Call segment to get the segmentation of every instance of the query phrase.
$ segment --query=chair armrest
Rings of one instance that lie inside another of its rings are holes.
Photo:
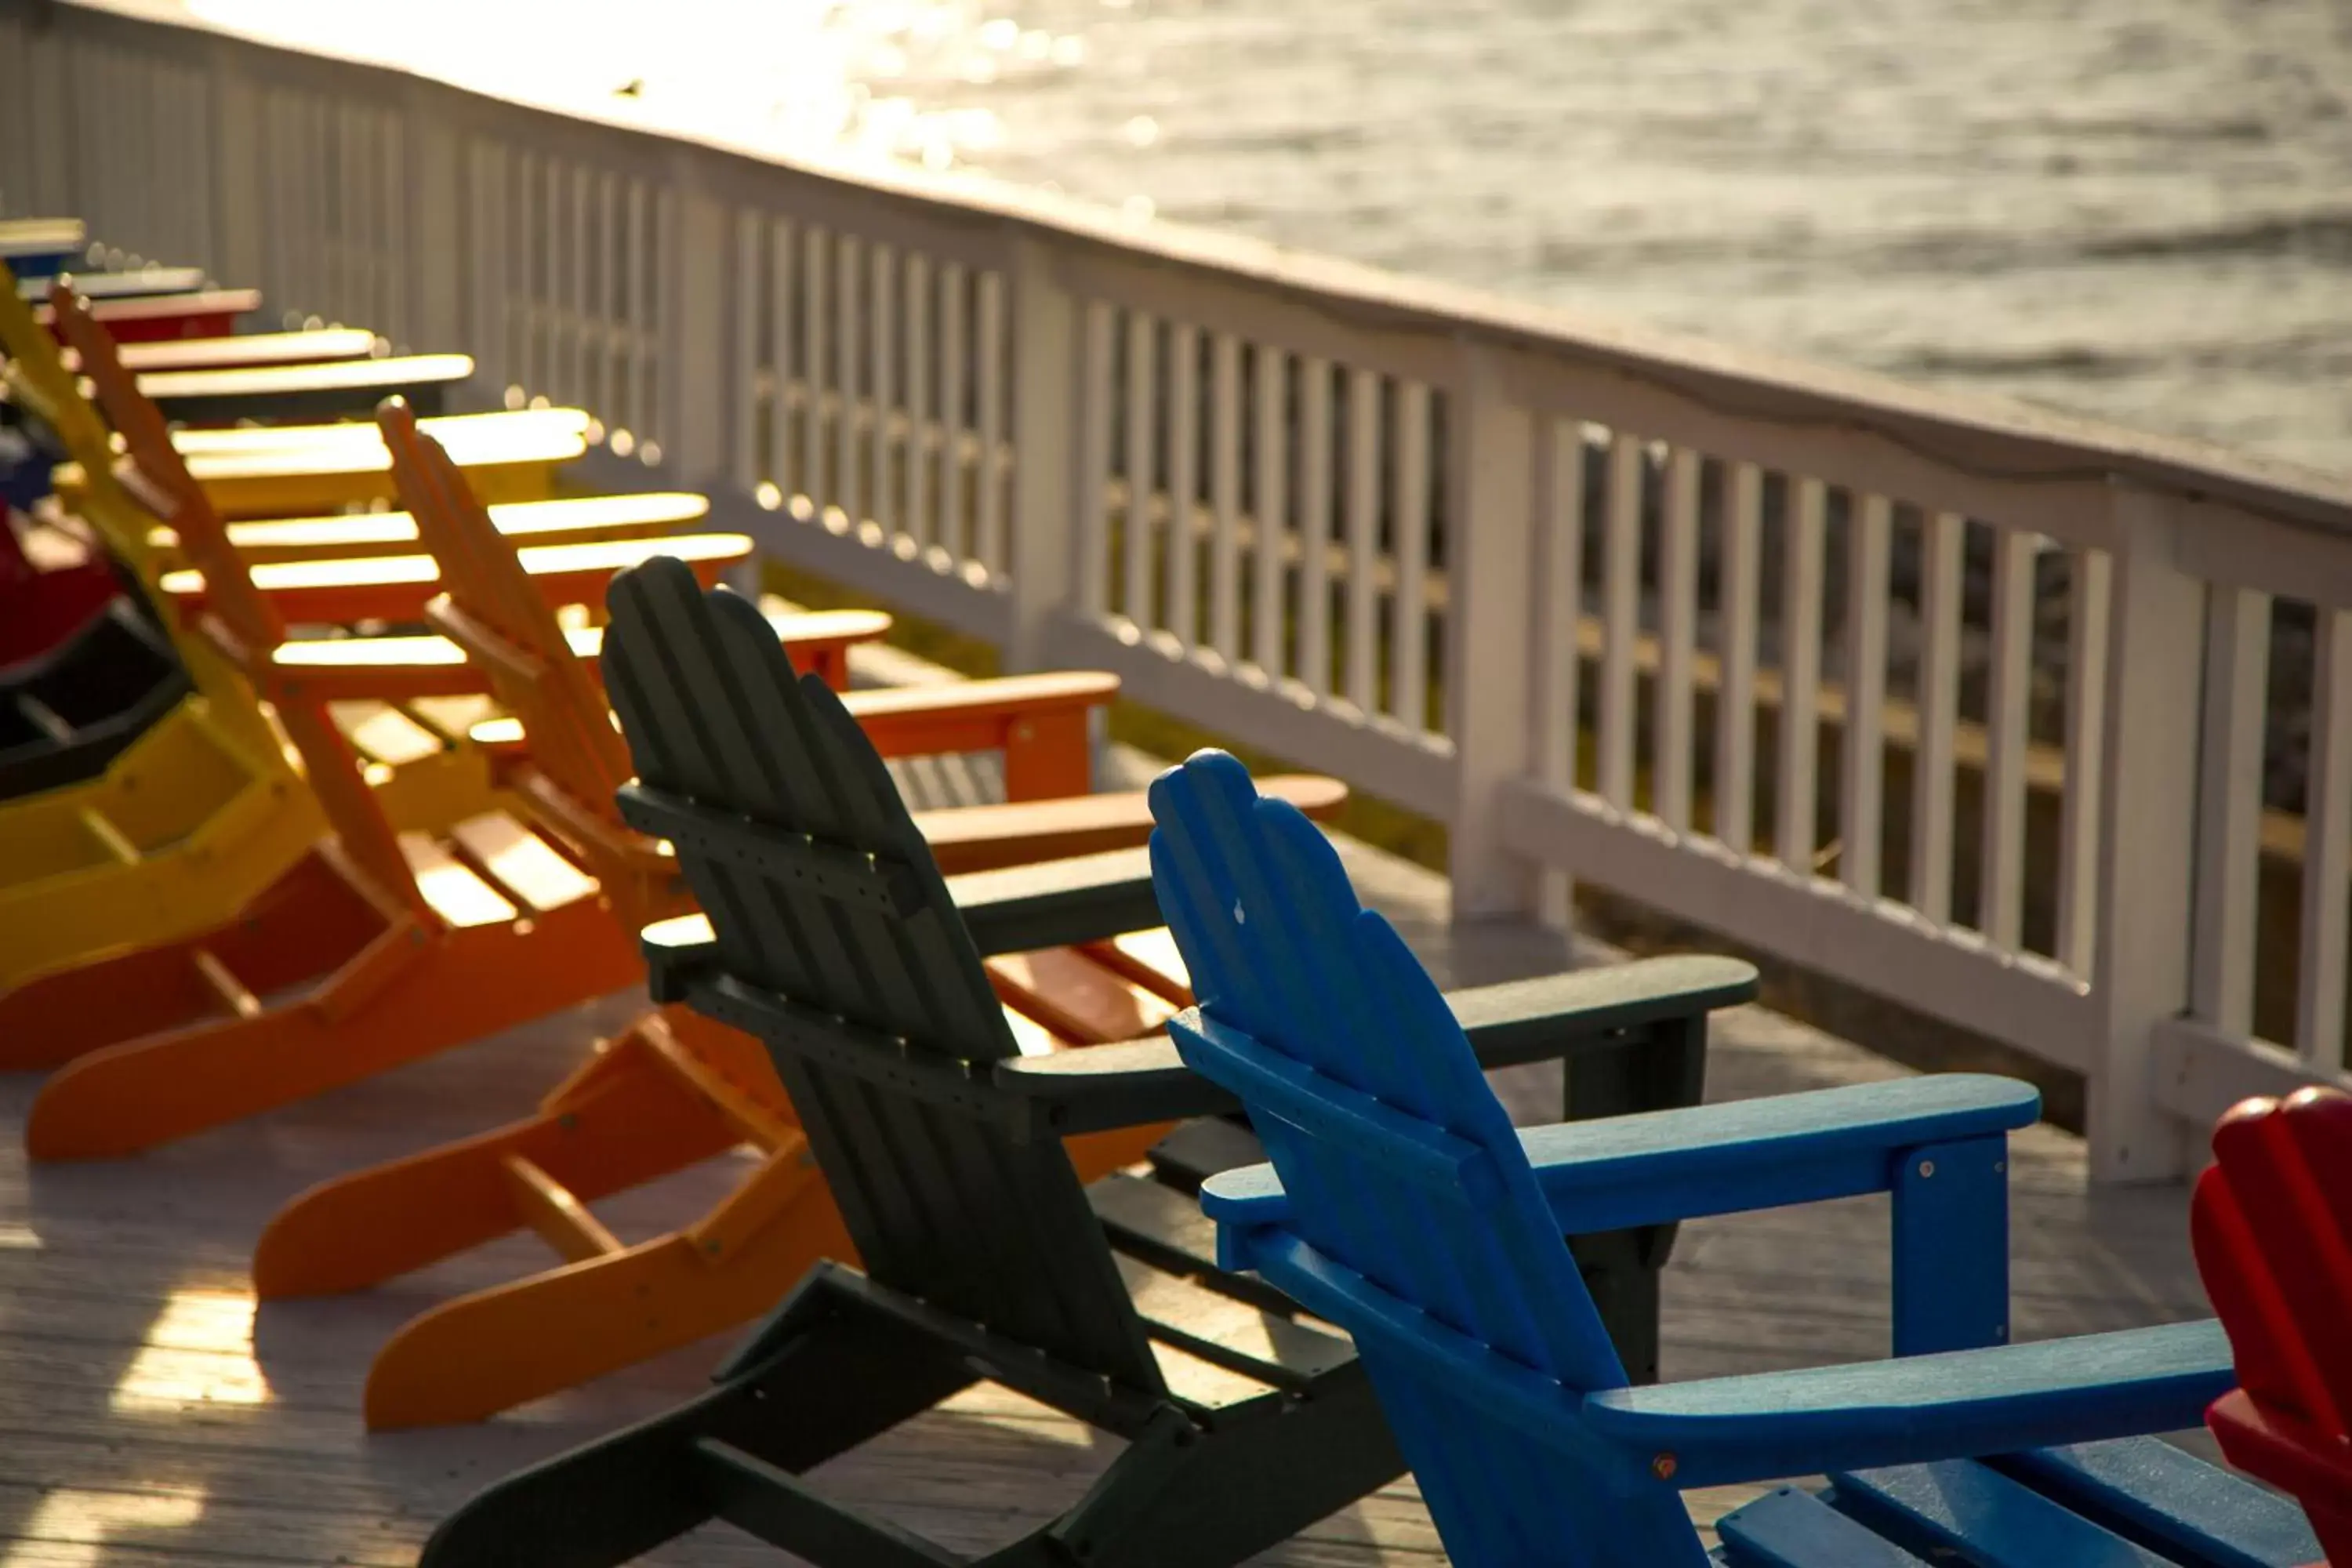
[[[1670,955],[1446,992],[1444,997],[1485,1068],[1559,1058],[1563,1043],[1578,1044],[1700,1016],[1755,999],[1759,985],[1757,970],[1742,961],[1707,955]]]
[[[982,955],[1086,942],[1157,927],[1162,920],[1153,889],[1148,848],[1135,847],[1078,858],[981,872],[948,879],[948,889]]]
[[[1113,853],[948,879],[948,889],[982,955],[1095,942],[1160,925],[1160,903],[1153,898],[1149,851],[1126,847]],[[707,968],[719,957],[709,914],[681,914],[641,931],[646,963],[657,974]],[[661,832],[661,819],[632,820],[639,832]]]
[[[718,943],[707,916],[698,910],[651,923],[640,929],[640,949],[648,969],[647,988],[650,998],[659,1005],[684,1002],[694,978],[716,973],[719,966]]]
[[[1661,1024],[1683,1021],[1750,998],[1757,988],[1756,971],[1746,963],[1720,958],[1673,956],[1449,992],[1445,997],[1483,1066],[1490,1068],[1566,1057]],[[1229,1091],[1190,1071],[1171,1040],[1163,1036],[1006,1061],[994,1068],[1000,1087],[1036,1100],[1045,1124],[1063,1135],[1234,1110],[1240,1103]]]
[[[1672,1454],[1676,1486],[1687,1488],[1979,1456],[2195,1427],[2208,1405],[2236,1385],[2230,1345],[2218,1321],[2203,1320],[2145,1329],[1844,1365],[1612,1390],[1584,1399],[1582,1419],[1593,1434],[1641,1457]]]
[[[951,876],[1038,861],[1071,858],[1147,844],[1154,825],[1146,791],[1090,794],[1055,799],[941,808],[915,814],[914,818],[943,871]],[[1316,775],[1277,775],[1257,781],[1262,795],[1288,801],[1314,820],[1328,821],[1346,802],[1345,785]],[[845,704],[872,737],[877,735],[861,691],[845,694]],[[939,688],[904,688],[892,691],[929,692]],[[877,739],[877,749],[892,754]]]
[[[2002,1134],[2033,1124],[2041,1110],[2038,1090],[2016,1080],[1979,1074],[1941,1074],[1523,1130],[1521,1139],[1547,1199],[1568,1232],[1604,1230],[1886,1191],[1892,1183],[1894,1153],[1927,1143]]]
[[[2023,1083],[1985,1075],[1951,1074],[1521,1129],[1519,1139],[1563,1234],[1584,1234],[1888,1190],[1895,1152],[1924,1143],[2006,1132],[2032,1123],[2039,1114],[2039,1092]],[[1203,1211],[1221,1224],[1242,1226],[1281,1223],[1288,1212],[1288,1198],[1270,1163],[1223,1173],[1202,1187]]]

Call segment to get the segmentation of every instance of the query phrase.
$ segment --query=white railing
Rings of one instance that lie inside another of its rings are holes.
[[[1444,822],[1458,916],[1559,914],[1566,872],[2080,1070],[2090,1086],[2095,1173],[2107,1180],[2168,1176],[2194,1161],[2194,1131],[2241,1094],[2344,1080],[2352,862],[2352,482],[2078,422],[1774,362],[974,185],[820,170],[621,123],[623,109],[499,100],[383,66],[307,55],[111,9],[0,0],[0,197],[14,210],[78,211],[110,243],[261,285],[275,306],[478,354],[490,396],[583,404],[653,478],[707,489],[776,556],[992,642],[1014,667],[1078,663],[1118,670],[1134,698]],[[2265,801],[2265,778],[2299,725],[2303,803]],[[2308,632],[2273,637],[2273,605]]]

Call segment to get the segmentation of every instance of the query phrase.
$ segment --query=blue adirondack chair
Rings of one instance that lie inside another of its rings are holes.
[[[1927,1195],[1963,1163],[2001,1181],[1998,1152],[2033,1091],[1998,1079],[1956,1074],[1524,1131],[1512,1127],[1426,973],[1384,919],[1360,908],[1334,850],[1303,817],[1258,795],[1234,758],[1202,752],[1151,786],[1155,889],[1202,1001],[1171,1026],[1187,1065],[1243,1100],[1273,1162],[1215,1177],[1202,1192],[1225,1268],[1252,1270],[1352,1335],[1454,1562],[1476,1568],[1675,1568],[1715,1562],[1735,1568],[2289,1568],[2321,1556],[2299,1510],[2145,1434],[2191,1427],[2233,1381],[2227,1339],[2210,1321],[2017,1346],[1950,1350],[1853,1365],[1630,1388],[1561,1239],[1563,1233],[1761,1208],[1876,1189],[1894,1193],[1898,1258],[1921,1213],[1957,1220],[1958,1252],[1983,1258],[1986,1205]],[[1688,1520],[1679,1488],[1827,1475],[1826,1491],[1784,1487],[1724,1518],[1712,1560]]]

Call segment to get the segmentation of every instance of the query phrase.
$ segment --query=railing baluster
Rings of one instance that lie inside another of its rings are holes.
[[[965,468],[968,396],[966,335],[968,276],[961,265],[949,264],[941,268],[940,334],[940,436],[936,500],[939,511],[934,537],[959,567],[971,555]],[[814,409],[814,388],[812,384],[810,408]]]
[[[796,401],[805,420],[811,414],[805,387],[797,386],[794,373],[795,320],[798,296],[795,288],[795,228],[790,222],[777,218],[769,224],[770,269],[768,279],[772,331],[771,348],[773,395],[770,405],[769,478],[777,489],[779,503],[788,503],[795,493],[807,493],[811,488],[808,475],[793,473],[791,424]]]
[[[1822,480],[1807,477],[1795,480],[1788,515],[1781,637],[1782,708],[1778,764],[1776,853],[1783,865],[1801,875],[1811,875],[1816,849],[1818,708],[1824,574],[1826,489]]]
[[[1211,493],[1212,513],[1209,645],[1230,669],[1240,658],[1240,595],[1239,513],[1240,510],[1242,396],[1239,341],[1231,333],[1218,332],[1212,343],[1211,432]]]
[[[1914,793],[1910,854],[1910,903],[1929,921],[1941,926],[1950,921],[1954,845],[1954,779],[1964,579],[1965,519],[1953,512],[1939,512],[1922,520],[1921,645],[1917,679],[1918,738],[1914,759]]]
[[[830,401],[830,324],[838,315],[828,287],[831,237],[825,230],[811,226],[803,230],[804,313],[803,349],[806,371],[802,427],[803,485],[814,514],[821,516],[830,499],[837,499],[826,475],[826,428]]]
[[[1076,459],[1079,478],[1075,524],[1077,533],[1076,609],[1090,621],[1097,621],[1108,613],[1109,521],[1108,500],[1110,460],[1113,343],[1114,323],[1110,306],[1098,300],[1087,302],[1082,314],[1082,380],[1079,391],[1080,443]]]
[[[590,275],[593,185],[591,173],[586,163],[574,164],[572,171],[572,248],[568,305],[570,320],[570,356],[566,370],[571,386],[564,401],[593,407],[589,364],[594,351],[596,328]]]
[[[620,258],[625,244],[621,177],[608,171],[599,183],[599,257],[603,269],[604,297],[599,305],[602,326],[598,377],[600,416],[608,427],[617,422],[625,405],[627,320],[625,270]]]
[[[361,142],[362,115],[353,105],[340,102],[325,110],[335,133],[333,144],[335,166],[329,171],[335,217],[332,250],[333,267],[328,289],[318,307],[332,321],[357,318],[363,306],[364,275],[362,261],[361,217],[365,199],[364,171]],[[152,112],[153,105],[142,95],[142,115]]]
[[[2322,1070],[2341,1071],[2347,1067],[2346,1034],[2348,939],[2352,939],[2352,920],[2347,920],[2347,899],[2352,899],[2352,610],[2322,607],[2316,611],[2311,757],[2306,780],[2305,829],[2296,1037],[2297,1055]]]
[[[733,411],[730,474],[732,482],[739,491],[752,492],[760,482],[757,446],[761,345],[751,330],[760,319],[759,299],[762,289],[761,219],[756,211],[744,207],[736,213],[736,255],[732,283],[733,318],[740,326],[734,338],[737,375],[730,400]]]
[[[1644,448],[1639,437],[1620,429],[1612,438],[1603,561],[1602,629],[1598,780],[1602,799],[1622,811],[1634,805],[1638,615],[1644,470]]]
[[[640,444],[640,455],[650,467],[661,463],[664,441],[676,441],[682,417],[683,373],[691,369],[679,342],[687,323],[671,309],[675,291],[671,282],[686,271],[686,195],[667,184],[654,190],[652,242],[647,258],[649,395],[647,415],[650,426],[647,438]]]
[[[1139,630],[1154,629],[1160,624],[1152,600],[1156,535],[1152,514],[1156,479],[1157,384],[1155,360],[1157,334],[1155,320],[1140,310],[1128,312],[1128,342],[1125,476],[1127,486],[1122,612]]]
[[[2087,977],[2093,966],[2097,929],[2096,883],[2101,826],[2097,807],[2105,762],[2108,648],[2113,559],[2104,551],[2080,550],[2071,559],[2073,601],[2070,607],[2065,759],[2063,771],[2055,957],[2076,974]]]
[[[1731,468],[1723,535],[1719,622],[1723,642],[1717,704],[1717,737],[1713,773],[1715,837],[1743,858],[1753,852],[1755,696],[1761,547],[1761,474],[1755,465],[1742,462]]]
[[[1885,497],[1871,494],[1855,497],[1850,521],[1845,647],[1843,777],[1841,794],[1841,867],[1847,888],[1872,902],[1880,896],[1884,736],[1890,563],[1891,505]]]
[[[1579,728],[1579,638],[1582,610],[1581,573],[1584,524],[1584,443],[1580,427],[1573,422],[1547,420],[1538,437],[1540,475],[1538,577],[1539,594],[1534,654],[1536,664],[1533,696],[1536,764],[1540,782],[1565,792],[1575,784]]]
[[[1979,926],[1990,942],[2006,952],[2019,948],[2021,937],[2025,822],[2025,762],[2030,731],[2034,571],[2039,537],[2019,530],[1996,530],[1987,712],[1984,833]]]
[[[1285,549],[1287,529],[1287,467],[1289,431],[1285,352],[1266,343],[1256,346],[1255,364],[1256,424],[1254,508],[1255,536],[1250,658],[1270,680],[1279,680],[1287,668],[1282,641],[1285,620]]]
[[[1361,369],[1351,372],[1349,388],[1347,563],[1347,639],[1346,699],[1365,717],[1378,711],[1376,676],[1378,665],[1378,566],[1380,504],[1379,421],[1381,388],[1376,373]]]
[[[856,237],[845,234],[838,237],[835,261],[835,382],[836,402],[835,454],[832,500],[854,531],[866,519],[865,500],[861,489],[862,466],[859,460],[862,416],[859,362],[861,341],[862,244]]]
[[[544,261],[547,232],[542,160],[527,150],[517,153],[517,231],[514,236],[519,261],[520,290],[523,300],[518,380],[529,395],[542,393],[546,385]]]
[[[929,258],[922,251],[911,249],[906,255],[903,283],[906,318],[907,433],[903,461],[906,492],[903,528],[919,553],[935,542],[929,489],[934,427],[929,374],[935,343],[929,332],[930,277]]]
[[[876,244],[871,256],[872,277],[867,297],[871,322],[868,384],[872,414],[868,428],[868,512],[887,538],[898,532],[899,519],[895,498],[897,463],[895,459],[897,413],[894,371],[896,349],[895,318],[894,253],[890,247]]]
[[[2196,877],[2197,904],[2192,948],[2192,1007],[2196,1016],[2234,1038],[2252,1034],[2258,882],[2272,609],[2268,595],[2218,586],[2210,591],[2210,618],[2206,652]]]
[[[492,384],[501,391],[514,381],[508,309],[509,252],[504,241],[508,207],[505,186],[505,159],[497,146],[477,141],[472,147],[470,192],[473,217],[469,237],[473,241],[471,260],[476,284],[476,319],[470,323],[475,339],[484,346]]]
[[[1168,466],[1164,626],[1186,650],[1196,645],[1201,621],[1196,585],[1198,472],[1199,341],[1197,330],[1188,324],[1171,323],[1169,333],[1168,398],[1169,458]]]
[[[1393,628],[1392,716],[1414,734],[1431,729],[1427,700],[1427,569],[1430,539],[1430,392],[1423,383],[1409,380],[1400,384],[1395,407],[1396,486],[1391,515],[1395,536],[1396,578],[1392,603]]]
[[[1301,365],[1299,541],[1300,553],[1297,673],[1301,683],[1318,700],[1332,696],[1328,565],[1331,543],[1333,459],[1330,413],[1332,364],[1321,357],[1307,357]]]
[[[644,179],[631,181],[629,233],[631,278],[636,293],[632,415],[639,438],[652,437],[659,426],[657,400],[660,384],[658,352],[662,323],[654,259],[658,248],[658,231],[663,205]]]
[[[1668,459],[1660,558],[1660,654],[1654,721],[1654,812],[1668,828],[1680,834],[1690,828],[1693,781],[1694,667],[1697,607],[1698,530],[1701,471],[1699,454],[1676,447]]]
[[[1007,371],[1007,336],[1005,327],[1004,282],[1001,273],[984,270],[978,279],[978,342],[980,464],[977,468],[976,555],[990,574],[1001,577],[1007,570],[1003,513],[1005,433],[1004,386]]]

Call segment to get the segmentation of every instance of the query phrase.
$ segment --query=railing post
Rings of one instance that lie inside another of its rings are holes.
[[[266,308],[278,304],[268,289],[267,231],[269,218],[260,184],[262,151],[261,92],[238,67],[239,61],[228,49],[215,47],[209,51],[213,163],[212,175],[214,253],[199,258],[217,278],[240,283],[251,280],[263,283]]]
[[[1037,240],[1024,236],[1013,241],[1008,267],[1013,466],[1008,534],[1010,604],[1003,668],[1013,672],[1039,670],[1050,660],[1052,622],[1074,602],[1078,552],[1076,492],[1079,416],[1079,312],[1075,297],[1055,274],[1051,250]]]
[[[721,398],[729,369],[727,298],[729,237],[726,210],[694,178],[695,157],[685,153],[668,160],[672,230],[659,238],[667,288],[662,403],[664,466],[676,482],[695,488],[721,486],[725,477],[728,422]]]
[[[2101,1023],[2086,1061],[2091,1178],[2099,1184],[2176,1179],[2191,1166],[2189,1131],[2157,1102],[2152,1083],[2154,1027],[2182,1014],[2190,1001],[2195,861],[2206,585],[2176,563],[2177,511],[2167,497],[2119,480],[2109,490],[2116,534],[2107,665],[2110,686],[2100,782],[2097,933],[2093,983]]]
[[[1501,788],[1533,767],[1531,695],[1533,691],[1536,421],[1530,409],[1512,394],[1500,352],[1471,343],[1464,349],[1465,369],[1454,394],[1449,424],[1447,547],[1450,591],[1447,712],[1455,750],[1456,792],[1449,831],[1452,914],[1455,921],[1526,916],[1536,911],[1537,868],[1501,844],[1497,804]]]
[[[462,342],[460,302],[465,287],[467,261],[462,188],[459,174],[461,133],[448,117],[434,111],[451,97],[436,84],[415,81],[402,99],[410,178],[405,230],[400,244],[411,333],[410,348],[422,352]]]

